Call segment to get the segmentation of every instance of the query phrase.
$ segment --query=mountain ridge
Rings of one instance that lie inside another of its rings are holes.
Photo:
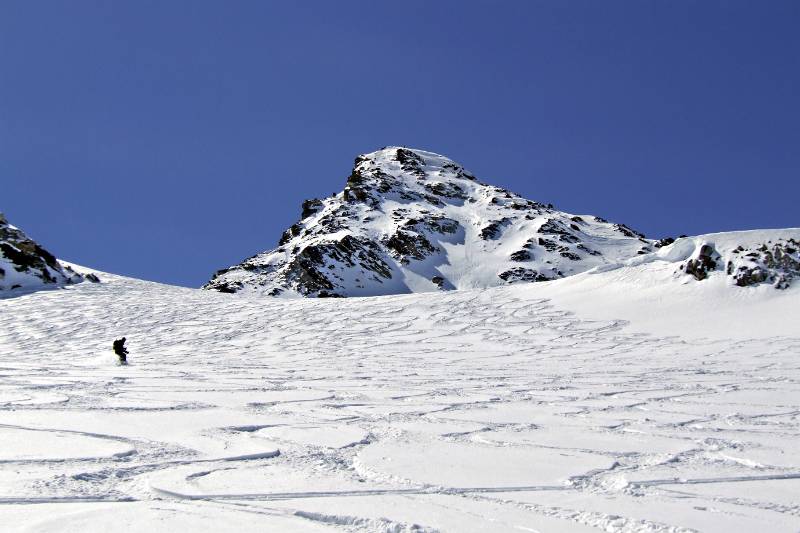
[[[303,201],[301,219],[283,233],[276,248],[255,255],[234,266],[218,271],[203,288],[225,292],[250,291],[272,296],[362,296],[486,287],[526,281],[542,281],[555,279],[656,250],[659,243],[622,224],[591,215],[575,215],[556,210],[552,205],[528,200],[508,190],[484,183],[457,162],[434,152],[402,147],[389,147],[358,156],[342,191],[326,198]]]
[[[75,271],[71,266],[58,260],[55,256],[29,237],[20,229],[10,224],[4,215],[0,212],[0,291],[4,292],[20,290],[62,286],[81,282],[85,279],[92,281],[98,281],[97,277],[93,274],[84,275]]]

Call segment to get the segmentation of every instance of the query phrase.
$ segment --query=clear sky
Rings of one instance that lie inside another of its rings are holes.
[[[215,271],[275,245],[281,232],[299,218],[301,200],[341,190],[355,156],[388,145],[402,145],[440,152],[465,165],[481,179],[570,212],[592,214],[627,224],[653,237],[741,229],[800,226],[800,1],[464,1],[152,1],[4,1],[0,4],[0,212],[60,257],[102,270],[187,286],[200,286]]]

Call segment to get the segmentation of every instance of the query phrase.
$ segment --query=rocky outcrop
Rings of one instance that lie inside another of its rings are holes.
[[[424,235],[417,232],[406,229],[398,229],[390,238],[385,241],[385,245],[395,257],[399,259],[403,264],[409,264],[412,259],[421,260],[437,250]]]
[[[726,269],[727,274],[731,276],[737,286],[744,287],[768,283],[779,289],[787,289],[796,278],[800,277],[800,241],[791,239],[765,243],[755,248],[747,249],[741,246],[734,250],[731,259],[727,262]]]
[[[100,280],[93,273],[86,276],[74,271],[71,267],[58,261],[56,257],[36,242],[29,238],[24,232],[8,223],[4,215],[0,214],[0,296],[5,293],[19,289],[31,289],[77,283],[87,279],[95,282]]]
[[[502,231],[505,226],[509,225],[511,221],[507,217],[502,219],[493,221],[481,229],[480,237],[485,240],[494,240],[498,239],[502,235]]]
[[[555,279],[544,275],[532,269],[521,267],[517,267],[503,272],[499,275],[500,278],[508,283],[547,281],[553,279]]]
[[[800,277],[800,240],[791,237],[785,238],[776,237],[765,242],[751,242],[733,247],[728,244],[722,247],[712,242],[702,242],[696,246],[694,252],[678,267],[681,273],[692,276],[696,281],[703,281],[715,274],[727,276],[731,280],[731,284],[740,287],[750,287],[768,283],[778,289],[787,289],[796,278]],[[662,248],[669,253],[669,248],[685,246],[681,239]]]
[[[714,270],[717,267],[719,256],[714,247],[708,244],[704,244],[700,248],[696,257],[688,260],[682,267],[683,271],[692,276],[699,281],[706,279],[709,272]]]

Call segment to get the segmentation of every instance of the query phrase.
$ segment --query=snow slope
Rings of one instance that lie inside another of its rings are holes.
[[[271,299],[178,288],[109,275],[102,282],[0,299],[0,521],[3,531],[195,531],[576,532],[797,531],[800,527],[800,343],[800,284],[776,291],[768,282],[740,288],[722,265],[699,280],[685,271],[686,263],[711,241],[717,258],[734,258],[739,243],[798,237],[798,230],[698,237],[680,241],[656,255],[550,282],[448,292],[348,299]],[[115,366],[110,341],[123,334],[129,338],[131,366]]]
[[[302,219],[284,233],[276,249],[253,256],[240,264],[218,272],[204,288],[227,292],[254,292],[276,296],[363,296],[488,287],[523,281],[539,281],[555,279],[653,251],[656,244],[628,227],[588,215],[577,216],[556,210],[551,206],[527,200],[509,191],[482,183],[463,167],[444,156],[422,150],[391,147],[357,157],[344,191],[322,200],[315,199],[304,201]]]
[[[536,294],[551,297],[588,317],[599,319],[624,319],[630,322],[630,329],[664,335],[683,335],[746,338],[768,338],[781,335],[790,316],[800,318],[794,297],[775,290],[788,287],[800,274],[800,227],[780,230],[758,230],[720,233],[684,238],[651,254],[636,257],[617,264],[599,267],[573,279],[544,284]],[[707,272],[703,281],[685,271],[690,261],[696,261],[704,247],[715,257],[716,267]],[[775,258],[785,249],[790,251],[778,265],[771,261],[775,250]],[[752,271],[759,272],[762,276],[753,276]],[[648,275],[641,275],[644,267]]]

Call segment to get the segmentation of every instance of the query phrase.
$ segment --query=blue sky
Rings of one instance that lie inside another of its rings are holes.
[[[595,214],[639,229],[652,237],[740,229],[799,226],[800,175],[800,2],[582,1],[226,2],[132,2],[4,2],[0,8],[0,211],[60,257],[102,270],[181,285],[199,286],[216,270],[275,245],[282,231],[299,218],[301,200],[341,190],[356,155],[388,145],[405,145],[442,153],[465,165],[483,180],[570,212]]]

